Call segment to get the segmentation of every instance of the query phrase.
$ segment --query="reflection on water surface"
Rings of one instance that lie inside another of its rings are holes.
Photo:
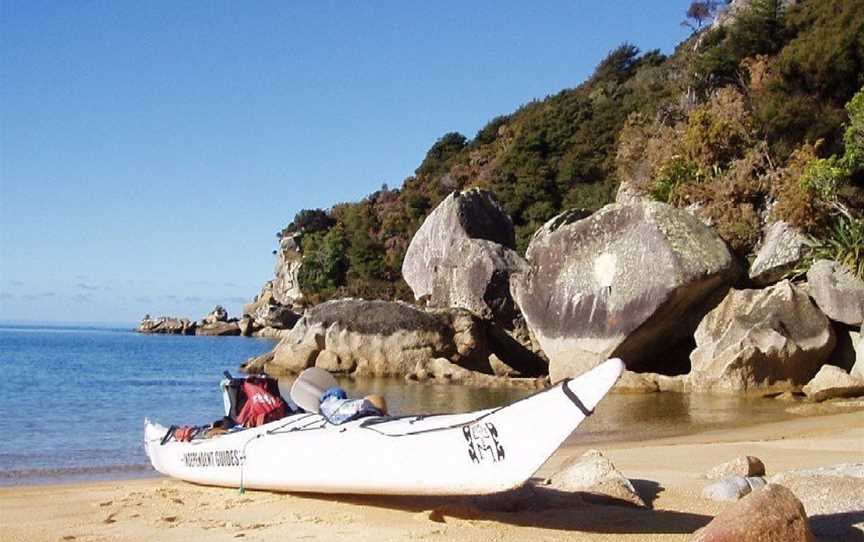
[[[600,404],[593,415],[583,423],[578,432],[579,443],[609,441],[638,440],[686,434],[702,431],[777,421],[794,417],[786,412],[790,403],[771,399],[699,394],[655,393],[642,395],[624,394],[610,394]],[[353,398],[372,393],[382,394],[386,399],[392,414],[425,414],[465,412],[501,406],[532,394],[533,390],[514,388],[473,388],[455,385],[410,383],[397,378],[369,378],[359,379],[341,378],[340,383]],[[281,382],[282,387],[290,387],[290,380]]]

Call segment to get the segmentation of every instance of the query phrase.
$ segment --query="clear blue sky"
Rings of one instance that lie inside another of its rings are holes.
[[[394,188],[412,173],[435,138],[454,129],[472,137],[490,118],[583,81],[608,51],[626,40],[645,50],[658,48],[668,53],[688,32],[679,25],[688,0],[517,2],[232,2],[49,2],[0,0],[0,320],[135,322],[145,313],[201,317],[219,302],[235,315],[272,275],[274,235],[301,208],[325,207],[358,198],[387,183]]]

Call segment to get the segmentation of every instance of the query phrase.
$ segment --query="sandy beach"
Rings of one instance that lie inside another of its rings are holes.
[[[4,540],[27,541],[178,540],[349,540],[353,541],[422,540],[516,541],[521,540],[573,540],[578,533],[579,540],[686,540],[727,505],[702,499],[699,495],[706,482],[702,475],[711,467],[741,454],[754,455],[764,460],[769,476],[780,471],[864,461],[864,416],[860,411],[808,417],[736,429],[637,442],[621,442],[598,446],[633,483],[651,508],[588,504],[577,499],[570,505],[546,509],[519,509],[515,510],[479,499],[455,499],[301,495],[202,487],[163,478],[44,486],[9,487],[0,489],[0,517]],[[567,458],[584,452],[588,447],[575,445],[560,449],[538,474],[548,476]]]

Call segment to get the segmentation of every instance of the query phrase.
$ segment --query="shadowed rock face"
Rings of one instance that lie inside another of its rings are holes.
[[[473,189],[463,192],[455,192],[446,198],[426,219],[411,241],[403,263],[402,273],[417,299],[426,299],[429,306],[464,308],[485,319],[511,320],[517,315],[510,295],[508,283],[510,274],[524,268],[524,260],[514,251],[515,237],[512,222],[489,191]]]
[[[529,272],[513,276],[511,289],[528,325],[550,359],[550,376],[553,381],[579,374],[611,356],[621,357],[630,369],[644,368],[650,359],[658,369],[657,351],[670,348],[679,338],[687,336],[707,309],[704,305],[712,293],[729,285],[737,270],[728,249],[719,237],[690,214],[662,203],[646,201],[628,205],[610,204],[590,217],[579,220],[579,214],[554,218],[536,233],[527,251]]]
[[[755,391],[780,391],[789,390],[810,380],[834,349],[836,339],[830,322],[814,304],[803,290],[788,281],[782,281],[771,287],[761,290],[732,290],[720,304],[706,316],[697,329],[695,336],[697,347],[691,354],[692,369],[689,378],[692,389],[726,392]]]

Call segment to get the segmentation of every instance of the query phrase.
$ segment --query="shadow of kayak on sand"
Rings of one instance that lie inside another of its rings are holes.
[[[713,518],[707,515],[647,508],[636,506],[629,502],[612,498],[577,492],[566,492],[540,487],[530,487],[492,495],[471,497],[379,496],[292,494],[300,498],[337,500],[341,502],[397,510],[425,515],[429,521],[441,523],[463,520],[472,521],[488,521],[515,526],[570,531],[617,534],[690,534],[708,524]]]

